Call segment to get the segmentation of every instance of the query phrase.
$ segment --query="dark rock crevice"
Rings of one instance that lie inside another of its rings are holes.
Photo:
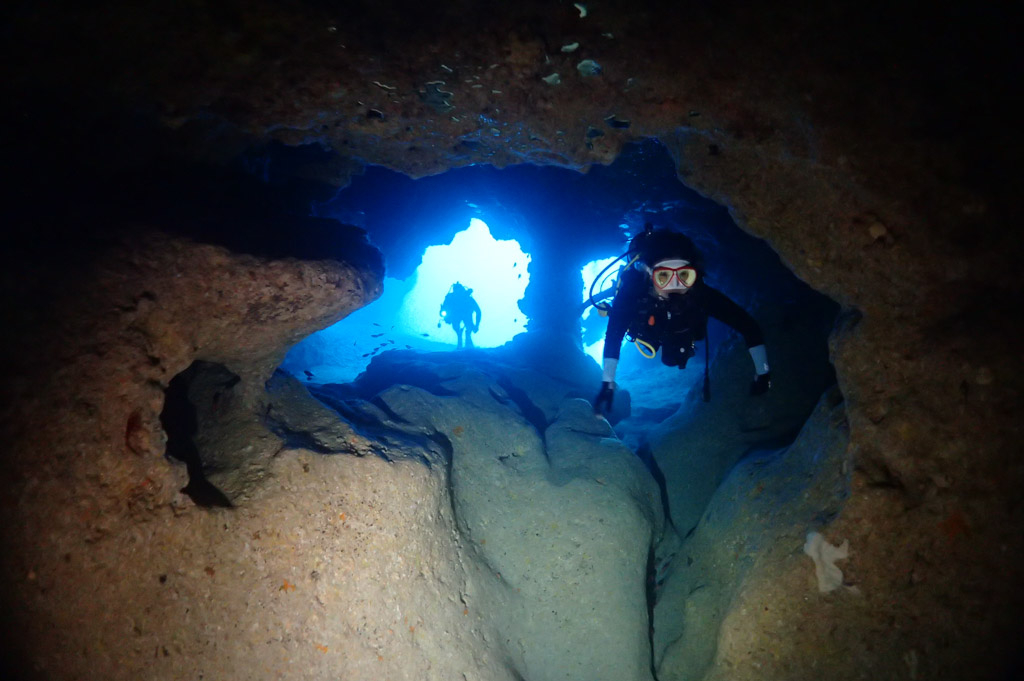
[[[159,418],[167,436],[166,455],[186,465],[189,477],[188,485],[182,489],[197,505],[207,507],[232,507],[232,502],[207,477],[207,467],[197,444],[200,421],[196,404],[190,392],[197,374],[205,369],[216,371],[224,381],[223,388],[229,388],[238,382],[239,378],[227,371],[224,367],[197,362],[181,373],[171,379],[165,392],[164,408]]]

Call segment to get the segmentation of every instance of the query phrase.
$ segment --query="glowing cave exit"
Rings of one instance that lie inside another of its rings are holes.
[[[525,330],[527,319],[517,306],[529,281],[528,267],[531,259],[514,240],[495,240],[484,222],[474,218],[466,229],[457,233],[449,244],[427,248],[416,271],[406,279],[385,278],[382,297],[337,323],[303,340],[288,353],[281,367],[295,375],[316,382],[346,382],[354,380],[376,355],[393,350],[435,351],[456,348],[456,334],[450,325],[440,323],[440,307],[451,285],[456,281],[473,290],[472,296],[481,308],[480,331],[473,336],[473,346],[484,348],[500,346]]]
[[[528,267],[531,257],[524,253],[516,240],[494,240],[486,223],[473,217],[468,228],[456,234],[450,244],[428,247],[411,281],[412,286],[402,303],[395,321],[409,333],[452,345],[457,341],[452,327],[442,323],[439,312],[443,299],[454,282],[459,282],[470,290],[481,310],[481,322],[473,340],[476,347],[495,347],[503,344],[525,329],[527,319],[517,306],[529,281]]]

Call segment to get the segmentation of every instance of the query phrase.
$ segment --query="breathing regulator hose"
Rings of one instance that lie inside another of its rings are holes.
[[[611,308],[610,304],[603,302],[597,302],[593,299],[595,294],[594,289],[598,282],[602,281],[608,271],[630,255],[630,251],[627,250],[611,262],[599,272],[592,282],[589,289],[589,296],[587,304],[598,309],[599,314],[606,316]],[[632,266],[637,260],[639,256],[635,256],[627,263],[625,268]],[[617,282],[616,289],[619,287]]]

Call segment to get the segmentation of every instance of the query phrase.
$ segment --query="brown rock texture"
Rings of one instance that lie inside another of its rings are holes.
[[[1019,653],[1014,628],[1022,604],[1022,510],[1020,302],[1019,139],[1007,99],[1017,88],[1019,56],[1004,10],[940,7],[923,13],[851,3],[748,7],[723,3],[592,3],[585,18],[571,3],[394,3],[144,2],[55,5],[13,4],[3,51],[5,144],[45,170],[55,195],[81,173],[109,179],[174,160],[219,164],[259,145],[316,143],[336,152],[334,160],[295,171],[339,187],[364,164],[379,164],[416,176],[472,163],[546,163],[578,168],[609,161],[628,140],[655,136],[672,151],[682,181],[729,207],[739,226],[770,242],[797,276],[841,303],[847,311],[830,344],[849,424],[854,489],[838,519],[822,531],[833,544],[848,538],[852,554],[842,567],[860,594],[817,595],[799,546],[781,547],[747,578],[725,623],[712,679],[1002,678]],[[35,295],[32,311],[12,326],[4,404],[3,601],[10,664],[36,670],[44,678],[186,678],[214,659],[226,678],[329,678],[338,634],[320,636],[326,622],[356,628],[370,606],[352,594],[359,590],[404,602],[386,569],[401,538],[352,540],[361,562],[350,593],[320,594],[331,614],[317,610],[315,572],[340,576],[348,564],[337,556],[321,567],[256,534],[317,552],[311,533],[348,531],[325,503],[277,489],[227,522],[182,498],[183,469],[164,460],[159,415],[167,382],[197,358],[224,364],[252,389],[245,403],[256,406],[263,383],[290,344],[375,298],[379,282],[362,264],[262,259],[137,228],[135,236],[56,274],[47,269],[7,268],[4,304]],[[324,459],[322,477],[343,476],[353,504],[388,504],[371,486],[377,469],[357,483]],[[443,534],[446,521],[378,507],[369,515],[397,532],[411,521]],[[372,644],[348,660],[384,678],[405,678],[401,661],[375,658]],[[439,636],[412,614],[397,651],[422,656],[415,635]],[[265,464],[296,489],[301,452]],[[275,526],[273,513],[293,502],[309,525]],[[190,614],[209,599],[220,599],[228,615],[218,621]],[[452,658],[441,669],[473,668],[486,679],[490,661]],[[437,483],[422,472],[402,468],[413,479],[401,494]],[[583,77],[575,66],[585,58],[601,64],[601,74]],[[462,639],[441,639],[430,644],[457,657]],[[267,609],[268,618],[247,619],[247,603]],[[436,578],[455,592],[459,575]],[[448,550],[441,536],[423,552]],[[44,231],[20,237],[38,244]]]
[[[150,564],[131,562],[161,542],[154,528],[192,510],[192,502],[179,492],[186,479],[184,466],[164,458],[166,437],[160,422],[167,382],[197,359],[219,362],[234,369],[253,409],[259,402],[263,384],[291,343],[380,295],[379,264],[266,259],[232,253],[223,248],[143,230],[109,244],[68,282],[61,272],[40,283],[21,282],[47,308],[42,323],[15,317],[11,329],[36,334],[18,348],[21,364],[5,378],[4,427],[13,444],[5,459],[6,505],[20,520],[4,526],[4,574],[26,588],[11,594],[9,632],[59,654],[80,655],[86,670],[98,655],[111,674],[126,652],[109,650],[109,644],[58,645],[70,630],[86,636],[102,636],[103,622],[119,616],[113,604],[134,599],[118,590],[151,584]],[[62,660],[38,660],[46,676],[79,666]],[[280,443],[249,471],[252,479],[261,479]],[[172,541],[190,541],[188,531]]]

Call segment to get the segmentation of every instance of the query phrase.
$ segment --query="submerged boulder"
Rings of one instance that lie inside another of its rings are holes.
[[[441,443],[450,457],[450,499],[470,567],[465,599],[468,608],[482,613],[499,635],[495,644],[522,678],[534,680],[574,678],[613,679],[651,679],[646,588],[648,556],[663,527],[658,486],[639,460],[617,440],[606,421],[594,417],[590,403],[575,399],[562,400],[550,423],[530,416],[543,411],[503,388],[524,378],[487,375],[495,367],[455,361],[456,372],[436,356],[434,392],[408,386],[392,386],[373,400],[407,430]]]
[[[826,526],[839,512],[849,493],[848,427],[841,395],[833,388],[823,398],[791,447],[755,452],[746,457],[731,470],[711,498],[693,532],[674,547],[670,560],[663,561],[657,578],[658,596],[654,612],[654,651],[659,680],[672,681],[712,678],[734,678],[729,671],[730,657],[752,655],[743,647],[750,633],[777,620],[781,610],[790,611],[813,590],[815,566],[801,551],[806,533]],[[772,607],[749,609],[735,596],[750,589],[751,582],[758,583],[759,588],[782,592]],[[770,585],[785,572],[796,572],[807,579],[807,589],[784,590]],[[792,678],[811,678],[796,674]]]

